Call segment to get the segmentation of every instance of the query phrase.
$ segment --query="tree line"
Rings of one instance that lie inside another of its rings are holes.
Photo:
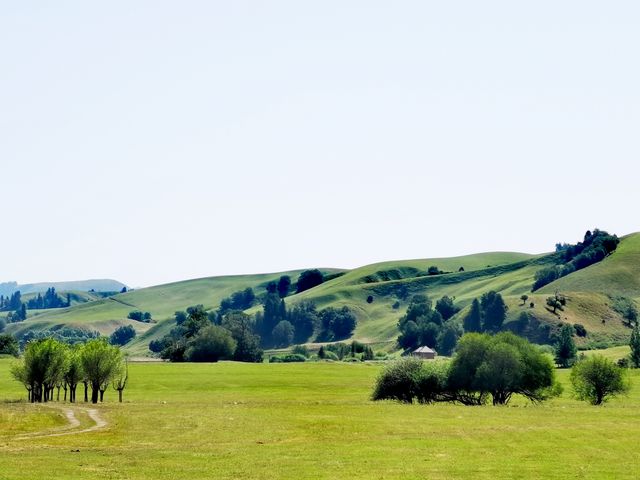
[[[104,400],[104,395],[110,384],[119,394],[119,401],[122,402],[122,395],[128,381],[128,367],[120,348],[111,345],[104,339],[93,339],[81,345],[70,346],[52,338],[30,341],[26,346],[20,363],[14,366],[11,371],[13,377],[24,385],[28,394],[28,400],[34,403],[47,402],[55,400],[60,401],[61,389],[64,393],[63,401],[76,402],[76,390],[79,385],[84,385],[84,401],[89,402],[89,389],[91,393],[90,401],[94,404]]]
[[[68,292],[65,300],[57,294],[54,287],[49,287],[43,296],[41,293],[25,302],[22,298],[21,292],[17,291],[9,296],[0,295],[0,311],[5,311],[12,312],[7,316],[7,320],[12,323],[24,321],[27,317],[27,309],[32,310],[39,309],[65,308],[71,306],[71,296]]]

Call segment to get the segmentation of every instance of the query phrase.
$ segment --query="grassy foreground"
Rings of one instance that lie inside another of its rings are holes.
[[[115,392],[109,391],[107,402],[97,407],[108,425],[104,430],[68,436],[22,439],[15,438],[20,433],[40,431],[64,424],[62,413],[52,408],[10,402],[24,397],[23,389],[9,377],[10,359],[0,359],[0,479],[46,478],[173,479],[216,478],[271,479],[305,478],[430,479],[477,478],[636,478],[640,467],[640,374],[633,372],[634,387],[629,396],[614,400],[603,407],[592,407],[571,399],[566,371],[559,372],[566,389],[562,397],[540,406],[518,402],[508,407],[483,407],[402,405],[390,402],[374,403],[368,399],[380,365],[314,363],[310,364],[171,364],[157,363],[130,365],[131,387],[125,391],[125,404],[117,404]]]

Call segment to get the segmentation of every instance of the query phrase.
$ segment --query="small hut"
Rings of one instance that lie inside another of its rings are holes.
[[[426,346],[423,346],[416,349],[412,352],[412,355],[419,358],[428,360],[432,360],[436,358],[437,353],[436,351]]]

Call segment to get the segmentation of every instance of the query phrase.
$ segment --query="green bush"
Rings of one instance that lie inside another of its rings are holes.
[[[304,362],[308,359],[304,355],[298,354],[286,354],[284,355],[275,355],[270,357],[269,363],[287,363]]]
[[[587,331],[585,327],[581,324],[580,324],[577,323],[573,325],[574,328],[577,336],[582,337],[586,337],[587,335]]]
[[[412,403],[418,394],[420,377],[423,363],[421,360],[414,357],[404,357],[386,365],[377,378],[372,397],[373,400],[382,400],[387,399],[396,400],[407,403]]]
[[[325,350],[324,358],[325,360],[338,361],[340,360],[337,354],[332,351],[328,350]]]
[[[585,358],[576,363],[571,372],[571,382],[573,386],[575,394],[578,399],[587,401],[593,405],[600,405],[609,399],[607,398],[628,392],[630,388],[629,380],[625,369],[618,366],[612,361],[601,355],[597,354]]]
[[[297,345],[292,348],[291,352],[292,354],[296,354],[304,356],[305,358],[309,358],[310,357],[310,353],[307,347],[303,345]]]

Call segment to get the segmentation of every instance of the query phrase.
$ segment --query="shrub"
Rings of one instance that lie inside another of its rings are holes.
[[[377,378],[372,397],[373,400],[382,400],[387,399],[396,400],[407,403],[412,403],[414,399],[418,394],[420,377],[423,362],[419,359],[412,357],[405,357],[387,364]]]
[[[371,304],[372,303],[374,299],[372,295],[369,295],[366,300],[367,302],[367,303]]]
[[[574,328],[577,336],[582,337],[586,337],[587,335],[587,331],[585,327],[581,324],[580,324],[577,323],[573,325]]]
[[[272,338],[274,343],[276,347],[287,347],[292,343],[294,336],[295,331],[293,325],[288,321],[284,320],[279,322],[273,329],[272,334]]]
[[[236,342],[232,337],[230,332],[224,328],[214,325],[203,328],[189,341],[184,355],[186,360],[196,362],[216,362],[221,359],[229,359],[233,356],[236,346]]]
[[[612,361],[598,354],[586,358],[576,363],[571,372],[571,382],[573,386],[575,394],[578,399],[587,401],[593,405],[600,405],[608,400],[609,397],[628,392],[630,387],[628,378],[624,369],[618,366]]]
[[[307,347],[303,345],[297,345],[293,347],[291,352],[292,354],[296,354],[304,356],[305,358],[309,358],[310,357],[310,353]]]
[[[334,361],[339,361],[339,358],[337,354],[329,350],[325,350],[324,355],[325,356],[321,357],[322,359]]]
[[[136,311],[132,311],[128,314],[127,318],[132,320],[147,323],[151,322],[152,316],[150,312],[148,312]]]
[[[616,363],[618,367],[625,368],[629,368],[630,366],[630,362],[628,357],[624,357],[619,359],[618,359]]]
[[[110,343],[113,345],[124,345],[130,341],[136,336],[136,332],[134,328],[130,325],[118,327],[110,336]]]
[[[298,279],[297,284],[297,293],[300,293],[323,283],[324,279],[323,275],[317,268],[312,270],[307,270],[301,273]]]
[[[7,334],[2,334],[4,335],[0,335],[0,354],[4,354],[9,355],[18,356],[19,351],[18,344],[17,340],[12,336]]]
[[[274,355],[269,358],[269,363],[287,363],[304,362],[308,359],[304,355],[298,354],[286,354],[284,355]]]
[[[396,310],[400,308],[400,303],[401,302],[397,301],[393,303],[392,307],[395,311]]]

